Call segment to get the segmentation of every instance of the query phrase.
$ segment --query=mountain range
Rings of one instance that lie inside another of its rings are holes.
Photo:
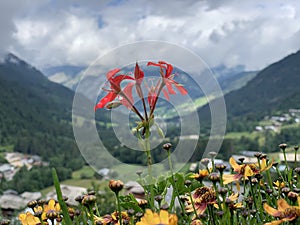
[[[289,109],[293,108],[300,109],[300,93],[299,89],[300,77],[300,50],[298,52],[291,54],[280,60],[270,65],[263,69],[252,79],[244,86],[239,89],[232,91],[224,96],[227,111],[228,125],[228,130],[239,131],[241,129],[235,129],[236,125],[242,127],[242,129],[253,128],[257,122],[261,120],[266,116],[274,115],[288,112]],[[205,123],[210,120],[210,110],[208,104],[197,111]]]
[[[44,160],[67,168],[73,168],[80,167],[83,163],[76,145],[73,135],[71,123],[71,115],[74,92],[67,88],[59,84],[50,81],[38,70],[19,58],[12,54],[8,54],[0,65],[0,146],[5,149],[13,145],[13,150],[29,154],[37,154],[43,157]]]
[[[22,151],[33,154],[42,153],[45,157],[49,157],[49,151],[52,158],[61,150],[63,145],[70,145],[71,152],[78,152],[72,132],[71,119],[71,115],[74,92],[68,88],[51,81],[41,72],[24,61],[12,54],[8,54],[3,62],[0,63],[0,92],[1,96],[0,105],[0,146],[14,145],[15,150]],[[290,108],[299,108],[300,104],[300,92],[298,86],[300,82],[300,51],[288,56],[281,60],[270,65],[259,72],[246,72],[239,68],[233,73],[228,72],[226,80],[224,76],[218,76],[221,86],[226,94],[225,99],[227,110],[229,120],[243,119],[248,118],[261,118],[271,112],[281,110],[287,110]],[[70,67],[65,69],[75,80],[79,78],[74,71],[82,71],[81,67]],[[209,107],[206,105],[198,110],[201,118],[209,117]],[[57,68],[52,71],[57,72],[64,68]],[[70,153],[65,152],[66,157]]]

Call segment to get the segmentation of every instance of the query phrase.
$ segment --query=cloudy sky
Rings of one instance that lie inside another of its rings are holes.
[[[152,0],[121,0],[103,1],[97,0],[79,1],[57,0],[0,0],[0,25],[1,29],[0,44],[0,53],[11,51],[40,69],[44,69],[48,67],[64,65],[76,65],[85,66],[89,64],[99,56],[104,54],[119,46],[137,41],[150,40],[156,40],[167,41],[188,48],[203,58],[209,66],[213,67],[222,64],[231,67],[244,64],[247,70],[260,69],[273,62],[287,55],[300,49],[300,1],[272,0],[204,0],[200,1],[190,0]]]

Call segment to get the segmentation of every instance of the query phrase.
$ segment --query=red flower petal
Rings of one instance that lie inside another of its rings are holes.
[[[117,68],[115,69],[114,69],[110,71],[106,74],[107,80],[109,80],[116,74],[121,70]]]
[[[94,108],[95,112],[98,108],[104,108],[106,104],[114,100],[117,96],[117,94],[113,92],[110,92],[98,102]]]
[[[142,83],[144,77],[144,73],[140,68],[137,62],[136,64],[134,73],[134,77],[136,78],[134,78],[136,83],[139,85]]]
[[[129,85],[128,83],[124,89],[123,88],[122,95],[123,95],[127,96],[126,97],[122,96],[123,97],[120,102],[125,106],[130,109],[132,108],[134,101],[133,102],[132,90],[134,83],[129,83]]]

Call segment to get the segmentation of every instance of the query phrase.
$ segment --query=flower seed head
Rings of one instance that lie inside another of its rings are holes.
[[[297,151],[298,151],[299,147],[297,144],[295,147],[294,145],[294,150]]]

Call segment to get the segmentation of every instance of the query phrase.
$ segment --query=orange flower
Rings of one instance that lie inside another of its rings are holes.
[[[249,177],[264,171],[270,169],[273,163],[269,163],[271,164],[267,165],[266,159],[262,159],[259,167],[258,164],[244,164],[240,165],[235,161],[233,157],[231,157],[229,161],[232,168],[233,168],[235,172],[238,172],[235,174],[224,174],[223,177],[223,183],[226,184],[236,181],[238,181],[243,177],[244,179],[248,179],[248,177]]]
[[[214,190],[210,188],[203,186],[205,187],[197,188],[195,191],[192,196],[192,199],[194,203],[194,206],[196,210],[198,215],[199,215],[203,214],[206,209],[208,204],[212,204],[216,203],[216,194]],[[190,200],[187,202],[186,211],[189,212],[193,212],[194,210],[193,206],[191,201]]]
[[[271,222],[267,223],[264,224],[267,225],[277,225],[287,221],[292,221],[300,217],[300,197],[298,197],[298,206],[290,206],[284,199],[280,199],[277,201],[278,209],[275,209],[270,206],[266,203],[263,206],[266,212],[272,216],[278,218],[279,218],[279,220],[275,220]]]

